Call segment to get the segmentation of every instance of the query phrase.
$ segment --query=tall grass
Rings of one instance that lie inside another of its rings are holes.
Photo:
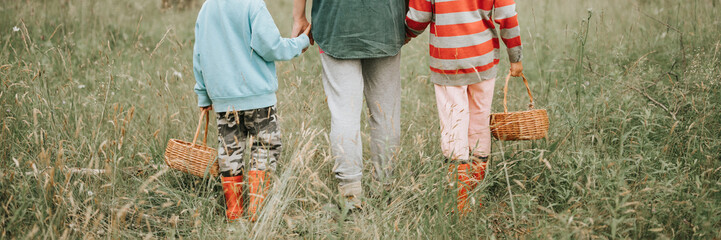
[[[427,63],[427,35],[404,46],[402,62],[402,148],[390,194],[379,191],[369,173],[364,178],[367,210],[353,214],[340,210],[328,140],[329,115],[320,81],[320,67],[317,50],[312,49],[296,60],[278,63],[280,120],[284,136],[284,151],[267,205],[258,222],[225,223],[222,190],[217,179],[200,179],[165,168],[161,157],[169,137],[191,137],[196,116],[191,56],[196,9],[160,9],[157,1],[1,1],[0,6],[0,205],[0,238],[371,238],[721,238],[721,91],[721,70],[720,9],[718,0],[681,1],[563,0],[518,1],[525,48],[524,66],[539,106],[549,109],[551,126],[548,139],[532,142],[496,142],[487,178],[472,195],[485,205],[462,219],[451,213],[456,200],[444,189],[444,170],[439,147],[439,128]],[[282,32],[290,31],[289,1],[266,1]],[[523,109],[527,102],[518,82],[511,82],[511,109]]]

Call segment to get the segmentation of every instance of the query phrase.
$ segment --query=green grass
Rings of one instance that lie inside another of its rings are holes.
[[[328,144],[329,116],[320,79],[321,68],[316,46],[296,60],[278,63],[280,120],[284,134],[284,151],[268,203],[259,222],[225,223],[222,190],[217,179],[201,179],[163,168],[163,154],[168,138],[192,138],[198,113],[192,74],[193,25],[198,8],[160,10],[160,1],[20,1],[0,0],[0,238],[333,238],[684,238],[721,239],[721,57],[720,2],[716,0],[679,1],[567,0],[518,1],[524,42],[524,65],[539,106],[548,110],[551,123],[548,139],[531,142],[493,142],[494,154],[486,180],[472,194],[485,205],[463,220],[450,213],[455,201],[443,188],[445,170],[439,148],[439,128],[427,62],[427,34],[411,42],[402,51],[402,156],[397,163],[390,204],[381,198],[369,173],[365,179],[367,211],[350,215],[332,206],[339,201]],[[267,0],[268,5],[282,33],[289,34],[291,1]],[[528,103],[520,83],[511,82],[510,109],[521,109]],[[71,173],[68,168],[105,169],[103,174]],[[501,84],[496,89],[495,111],[501,111]]]

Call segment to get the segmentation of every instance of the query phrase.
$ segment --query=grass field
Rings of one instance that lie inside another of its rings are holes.
[[[367,211],[350,214],[336,209],[338,198],[328,143],[329,115],[320,78],[320,62],[316,46],[297,59],[278,63],[280,119],[284,133],[284,151],[268,203],[259,222],[225,223],[222,188],[217,179],[202,179],[164,168],[163,154],[168,138],[192,138],[198,113],[192,70],[193,27],[198,8],[161,10],[159,1],[63,0],[0,0],[0,239],[131,238],[360,238],[365,239],[394,238],[635,238],[721,239],[721,29],[721,2],[717,0],[674,1],[670,0],[517,0],[524,41],[524,66],[539,107],[548,109],[551,125],[548,139],[531,142],[493,142],[494,153],[486,180],[472,194],[485,204],[463,220],[450,213],[455,199],[443,189],[444,170],[439,144],[439,129],[432,85],[428,79],[427,33],[405,46],[402,52],[402,156],[397,163],[390,204],[380,198],[369,173],[365,178]],[[266,0],[282,34],[289,34],[291,1]],[[523,109],[528,101],[518,80],[511,83],[510,109]],[[501,111],[502,85],[497,84],[494,111]],[[78,168],[100,169],[99,173],[74,172]],[[500,68],[508,68],[506,58]]]

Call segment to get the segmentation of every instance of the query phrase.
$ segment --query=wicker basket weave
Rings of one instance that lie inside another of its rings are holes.
[[[508,112],[507,105],[507,100],[508,82],[511,77],[510,73],[506,78],[504,89],[504,97],[503,102],[504,108],[504,112],[491,114],[490,126],[492,135],[497,139],[504,141],[525,140],[533,140],[545,138],[547,134],[549,125],[549,121],[546,109],[534,109],[534,101],[526,77],[522,75],[523,80],[527,90],[530,99],[529,110],[525,111]]]
[[[176,139],[169,139],[165,154],[165,161],[168,166],[181,171],[201,177],[205,177],[207,173],[213,176],[218,176],[218,164],[216,160],[217,154],[217,150],[207,146],[207,139],[209,119],[208,111],[202,111],[200,117],[194,138],[192,142],[188,142]],[[199,135],[202,124],[203,117],[206,117],[205,126],[205,133],[202,145],[196,144],[197,139]]]

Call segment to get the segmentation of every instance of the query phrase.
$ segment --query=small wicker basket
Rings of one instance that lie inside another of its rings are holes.
[[[218,164],[216,160],[217,154],[217,150],[207,146],[207,139],[209,119],[208,111],[203,110],[201,113],[197,128],[192,143],[176,139],[169,139],[165,154],[165,162],[169,167],[191,174],[201,177],[205,177],[207,173],[215,177],[218,175]],[[205,133],[202,145],[195,144],[199,135],[202,123],[203,117],[206,117],[205,126]]]
[[[526,77],[521,74],[530,99],[529,110],[525,111],[508,112],[507,105],[507,100],[508,82],[511,77],[510,73],[506,78],[504,89],[504,97],[503,102],[504,108],[504,112],[491,114],[490,125],[492,135],[497,139],[504,141],[527,140],[535,140],[545,138],[547,134],[549,125],[549,121],[546,109],[534,109],[534,101]]]

